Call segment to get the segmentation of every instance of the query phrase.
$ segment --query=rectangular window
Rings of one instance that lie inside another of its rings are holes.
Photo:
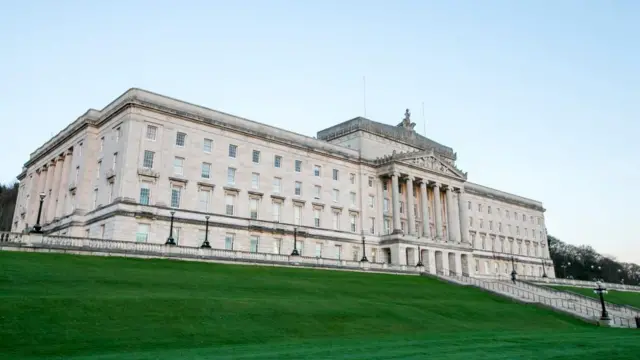
[[[404,212],[404,202],[400,201],[399,203],[400,207],[399,211],[402,215]]]
[[[335,245],[335,249],[336,259],[341,260],[342,258],[342,246],[340,245]]]
[[[81,157],[83,153],[83,143],[79,143],[78,148],[78,156]]]
[[[181,175],[183,175],[184,167],[184,158],[178,157],[176,157],[175,156],[173,165],[174,169],[174,174]]]
[[[319,177],[321,172],[321,170],[320,166],[316,165],[314,165],[314,176]]]
[[[111,203],[113,199],[113,193],[114,183],[112,182],[111,181],[108,185],[108,202],[106,203]]]
[[[388,219],[384,219],[384,223],[383,221],[384,226],[384,230],[385,234],[389,234],[390,232],[390,220]]]
[[[294,194],[298,196],[302,195],[301,194],[302,183],[297,181],[295,183]]]
[[[301,160],[295,160],[294,164],[295,172],[301,172],[302,162]]]
[[[203,142],[203,151],[207,153],[211,153],[213,144],[213,141],[214,140],[205,138]]]
[[[250,218],[256,220],[254,219],[258,219],[258,210],[259,204],[258,199],[254,198],[250,198]]]
[[[157,132],[158,128],[155,126],[151,125],[147,125],[146,134],[146,139],[153,141],[155,141],[157,136]]]
[[[350,182],[352,185],[355,184],[355,175],[354,173],[350,173],[349,176]]]
[[[469,226],[472,227],[473,227],[473,217],[469,217]]]
[[[226,194],[225,197],[225,207],[226,205],[225,211],[226,215],[232,216],[234,215],[235,199],[235,195],[230,194]]]
[[[173,229],[173,233],[172,235],[176,244],[179,245],[180,243],[181,236],[181,232],[182,232],[180,227],[174,227]]]
[[[75,178],[75,183],[77,186],[79,178],[80,166],[77,166],[76,169],[75,175],[74,180]]]
[[[373,195],[369,195],[368,200],[369,198],[369,206],[372,210],[374,207],[375,201],[375,197]]]
[[[93,204],[92,208],[95,209],[97,208],[98,200],[98,189],[94,189],[93,196]]]
[[[259,164],[260,162],[260,151],[256,150],[253,150],[252,155],[252,162],[256,164]]]
[[[355,246],[353,246],[352,249],[352,260],[354,261],[358,261],[359,259],[359,247]]]
[[[281,213],[282,203],[278,202],[274,202],[272,203],[273,217],[273,221],[276,222],[280,222],[281,220]]]
[[[98,161],[97,165],[96,178],[97,179],[99,180],[100,178],[100,174],[102,163],[102,161]]]
[[[138,228],[136,234],[136,242],[147,242],[149,234],[149,225],[147,224],[138,224]]]
[[[491,206],[489,206],[487,207],[488,213],[489,214],[491,214],[492,213]]]
[[[281,156],[277,155],[275,155],[274,158],[274,167],[277,168],[281,168],[282,158]]]
[[[373,187],[374,178],[372,177],[368,177],[368,185],[369,187]]]
[[[493,230],[493,223],[490,219],[489,222],[489,230]]]
[[[171,189],[171,207],[175,208],[179,208],[180,206],[181,197],[182,187],[178,185],[173,185]]]
[[[273,180],[273,187],[272,189],[273,193],[278,194],[281,192],[281,178],[275,177]]]
[[[100,152],[103,152],[104,148],[104,138],[105,140],[104,135],[102,138],[101,136],[100,143]]]
[[[338,202],[339,200],[339,190],[337,189],[333,189],[333,200],[334,202]]]
[[[250,240],[249,249],[250,252],[258,252],[258,242],[259,238],[256,236],[251,236]]]
[[[230,144],[229,147],[228,152],[228,156],[231,158],[236,158],[237,154],[237,145]]]
[[[234,246],[234,234],[230,233],[227,233],[225,236],[225,250],[233,250]]]
[[[385,198],[384,200],[383,198],[383,212],[385,213],[389,212],[389,199]]]
[[[388,191],[388,183],[387,181],[383,181],[383,191]]]
[[[258,173],[252,173],[251,185],[252,189],[259,189],[260,178],[260,174]]]
[[[273,250],[274,254],[279,254],[281,253],[282,243],[282,239],[278,238],[275,238],[273,242]]]
[[[201,168],[201,177],[205,179],[209,179],[211,174],[211,164],[209,163],[202,163]]]
[[[113,154],[112,169],[112,170],[116,171],[115,170],[117,166],[117,162],[118,154],[117,152]]]
[[[144,152],[143,163],[143,167],[148,169],[152,169],[153,168],[154,158],[154,152],[146,150]]]
[[[228,168],[227,181],[228,184],[235,184],[235,179],[236,169],[232,168]]]
[[[139,203],[142,205],[149,205],[150,203],[150,190],[149,183],[145,182],[141,182],[140,192],[140,196]]]
[[[320,227],[320,209],[317,209],[317,208],[313,210],[314,218],[314,226],[316,227]]]
[[[377,250],[375,249],[371,249],[371,262],[375,263],[376,262],[377,254]]]
[[[205,212],[209,211],[209,204],[211,195],[211,191],[209,190],[201,189],[199,192],[199,210]]]
[[[337,181],[339,178],[339,173],[338,169],[333,169],[333,176],[332,174],[333,180]]]
[[[319,199],[320,199],[321,193],[321,186],[317,185],[316,185],[314,187],[314,198]]]
[[[321,258],[322,256],[322,243],[316,243],[315,246],[315,257],[317,258]]]
[[[350,192],[350,206],[355,208],[356,206],[356,193],[354,192]]]
[[[333,212],[332,215],[332,219],[333,229],[335,230],[339,230],[340,226],[339,222],[340,218],[340,213],[338,212]]]
[[[370,234],[375,234],[375,219],[374,217],[370,217],[369,220],[369,226]]]
[[[356,227],[357,220],[357,216],[354,214],[350,214],[350,228],[351,232],[357,232],[357,225]]]
[[[176,143],[175,141],[176,146],[181,147],[185,147],[186,133],[181,132],[177,132],[176,137]]]
[[[115,131],[116,142],[119,142],[121,137],[122,131],[121,133],[121,128],[119,127],[117,127]]]
[[[294,224],[297,225],[301,225],[301,221],[302,207],[300,206],[294,205]]]

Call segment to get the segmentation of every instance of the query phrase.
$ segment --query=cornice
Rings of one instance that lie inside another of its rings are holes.
[[[542,212],[546,211],[540,202],[534,200],[511,194],[469,182],[464,183],[464,191],[470,194],[492,199],[518,206]]]

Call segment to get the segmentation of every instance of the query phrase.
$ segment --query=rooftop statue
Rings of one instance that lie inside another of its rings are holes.
[[[408,109],[406,109],[403,120],[398,126],[403,128],[408,129],[413,131],[416,124],[411,122],[410,116],[411,116],[410,110]]]

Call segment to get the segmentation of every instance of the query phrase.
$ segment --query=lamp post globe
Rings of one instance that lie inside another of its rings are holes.
[[[40,224],[43,202],[46,196],[47,195],[43,192],[39,194],[39,206],[37,218],[36,222],[31,233],[42,233],[42,227]]]
[[[170,228],[169,237],[168,237],[166,242],[165,245],[176,245],[176,243],[173,237],[173,229],[174,217],[175,211],[170,211],[171,216],[170,223]]]

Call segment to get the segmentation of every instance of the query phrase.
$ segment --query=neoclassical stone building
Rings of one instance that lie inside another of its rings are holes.
[[[519,274],[554,276],[546,242],[542,203],[469,182],[466,173],[457,168],[455,151],[416,133],[407,109],[404,120],[393,126],[358,117],[323,130],[312,138],[139,89],[130,89],[100,111],[91,109],[31,154],[18,178],[20,185],[12,231],[27,231],[36,223],[40,194],[44,195],[41,223],[46,234],[164,243],[169,235],[171,212],[174,212],[173,236],[179,245],[199,246],[206,236],[214,248],[253,252],[292,253],[294,228],[297,248],[305,256],[359,260],[362,256],[362,238],[369,261],[414,265],[421,260],[430,271],[454,272],[476,276],[508,276],[514,265]]]

